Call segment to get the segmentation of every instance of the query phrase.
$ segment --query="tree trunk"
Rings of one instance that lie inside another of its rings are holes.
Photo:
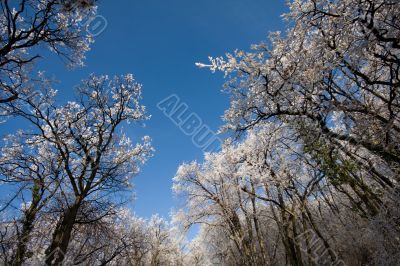
[[[36,206],[31,206],[27,212],[26,211],[25,217],[23,223],[22,231],[19,237],[18,241],[17,248],[13,262],[13,266],[21,266],[25,259],[25,256],[27,244],[29,240],[29,238],[33,228],[33,224],[36,217]]]
[[[37,213],[41,207],[39,206],[42,199],[42,195],[40,192],[39,182],[35,181],[31,191],[32,191],[32,201],[28,209],[24,213],[24,218],[22,224],[22,231],[20,235],[19,235],[17,247],[12,263],[13,266],[21,266],[25,260],[25,256],[26,250],[30,235],[33,229],[33,225],[36,218]]]
[[[73,226],[76,220],[77,215],[80,205],[80,200],[77,200],[74,205],[70,207],[62,218],[58,223],[54,232],[51,245],[47,248],[46,253],[46,259],[45,261],[46,265],[62,265],[62,262],[67,251],[68,246],[72,232]]]

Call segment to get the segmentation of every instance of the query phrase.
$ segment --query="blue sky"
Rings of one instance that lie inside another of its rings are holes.
[[[280,16],[286,9],[284,1],[264,0],[203,0],[199,1],[187,0],[147,0],[143,1],[125,0],[113,1],[99,0],[99,12],[108,22],[107,28],[96,38],[91,51],[87,54],[86,67],[72,70],[66,69],[62,61],[53,55],[42,59],[38,67],[61,82],[57,87],[62,99],[73,99],[73,87],[91,73],[112,75],[117,74],[133,73],[138,82],[143,84],[143,101],[152,117],[146,124],[146,128],[125,127],[126,132],[133,139],[145,134],[151,136],[156,151],[154,155],[142,169],[141,173],[134,179],[136,199],[131,205],[138,216],[149,217],[157,212],[166,218],[171,209],[180,207],[171,192],[172,179],[179,165],[183,162],[202,159],[202,151],[192,143],[191,138],[182,133],[156,106],[158,102],[172,94],[178,95],[183,102],[187,103],[190,111],[196,113],[210,128],[217,130],[222,123],[221,117],[228,104],[228,95],[221,92],[223,77],[219,74],[211,74],[208,70],[196,68],[195,62],[207,62],[207,56],[219,56],[237,49],[248,49],[251,44],[265,40],[269,31],[283,30],[284,25]],[[8,129],[21,127],[16,120],[7,123]],[[5,133],[4,123],[0,132]]]

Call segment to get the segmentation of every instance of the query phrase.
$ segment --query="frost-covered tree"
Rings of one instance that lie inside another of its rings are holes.
[[[157,215],[153,215],[147,224],[148,236],[149,251],[146,257],[145,265],[157,266],[166,265],[183,265],[183,261],[184,257],[182,249],[182,243],[183,241],[182,236],[184,235],[179,233],[176,227],[164,219]]]
[[[9,114],[8,105],[15,104],[17,99],[31,93],[32,89],[30,82],[33,80],[31,72],[33,65],[45,52],[44,48],[48,49],[56,54],[66,61],[68,65],[82,65],[85,52],[89,51],[89,46],[93,42],[92,37],[87,30],[88,22],[95,14],[96,10],[95,1],[81,0],[41,0],[37,1],[31,0],[20,0],[16,1],[2,0],[0,4],[1,13],[0,20],[0,105],[3,114]]]
[[[303,231],[310,230],[317,233],[319,238],[325,241],[325,237],[321,232],[310,213],[310,202],[315,202],[315,195],[324,184],[319,184],[323,177],[320,172],[315,170],[310,161],[299,154],[299,148],[292,138],[293,134],[291,129],[286,125],[277,125],[271,124],[251,132],[243,143],[236,145],[227,145],[218,153],[206,156],[204,164],[200,165],[196,163],[181,166],[174,180],[174,187],[176,192],[183,195],[187,201],[186,212],[180,214],[182,223],[187,226],[198,222],[223,237],[220,243],[226,243],[224,248],[218,245],[221,254],[220,263],[227,264],[232,257],[234,263],[246,265],[275,264],[283,259],[276,251],[283,253],[290,263],[295,265],[301,262],[303,253],[295,240]],[[329,245],[326,241],[325,251],[329,249]]]
[[[134,81],[132,75],[110,78],[106,76],[97,77],[92,76],[77,88],[78,100],[58,107],[54,102],[55,90],[46,87],[42,94],[35,94],[21,100],[24,104],[14,106],[13,112],[30,122],[33,130],[20,132],[22,143],[12,143],[4,148],[8,153],[3,153],[4,171],[10,180],[22,179],[18,176],[32,170],[24,166],[27,165],[35,170],[43,168],[50,173],[46,181],[57,187],[58,192],[47,205],[55,217],[56,224],[46,252],[47,264],[60,264],[67,249],[75,224],[82,223],[90,223],[99,220],[108,215],[116,203],[112,200],[118,192],[129,189],[131,177],[139,171],[139,165],[145,162],[152,152],[149,137],[144,137],[142,143],[135,144],[122,132],[118,129],[123,122],[134,123],[147,119],[144,106],[140,104],[141,92],[141,86]],[[38,168],[29,160],[40,160],[37,154],[54,161],[56,167],[51,168],[45,165]],[[26,180],[32,188],[32,198],[36,199],[37,189],[35,176],[28,176]],[[22,159],[12,155],[18,153],[21,146],[27,146]]]
[[[399,132],[399,39],[399,5],[397,1],[358,1],[348,0],[328,2],[316,0],[312,1],[293,1],[290,5],[290,12],[284,16],[294,25],[289,30],[284,38],[278,33],[271,34],[271,45],[263,44],[253,46],[256,51],[249,53],[238,51],[234,55],[228,54],[227,59],[219,58],[211,59],[211,69],[220,71],[237,76],[227,83],[227,89],[232,95],[231,108],[224,114],[227,124],[225,128],[242,131],[259,123],[277,120],[288,120],[299,125],[299,135],[306,135],[312,130],[317,138],[326,142],[345,153],[352,153],[357,164],[366,169],[385,187],[393,187],[398,172],[399,158],[398,136]],[[378,164],[385,164],[387,171],[383,172]]]

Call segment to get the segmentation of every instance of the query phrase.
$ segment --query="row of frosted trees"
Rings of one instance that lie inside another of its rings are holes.
[[[215,71],[222,71],[228,80],[225,88],[231,99],[231,106],[225,113],[225,130],[235,132],[235,138],[227,141],[220,152],[207,154],[204,162],[183,164],[174,179],[174,189],[187,203],[177,217],[184,229],[194,224],[201,224],[201,232],[192,244],[193,264],[202,265],[397,265],[400,260],[400,212],[399,208],[400,124],[400,2],[391,0],[342,0],[338,1],[298,0],[290,3],[290,11],[285,15],[289,28],[282,37],[279,33],[271,34],[269,43],[256,44],[251,52],[238,51],[225,57],[210,58],[210,64],[197,64]]]

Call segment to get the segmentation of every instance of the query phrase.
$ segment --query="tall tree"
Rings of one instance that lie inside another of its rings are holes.
[[[57,265],[61,263],[64,255],[67,251],[74,225],[78,222],[86,222],[98,220],[112,208],[112,195],[129,187],[131,177],[139,171],[139,164],[145,162],[152,152],[149,137],[144,137],[142,144],[133,144],[129,138],[117,129],[124,122],[136,122],[147,119],[144,106],[140,104],[141,92],[141,86],[134,81],[132,75],[127,75],[110,79],[106,76],[97,77],[92,76],[81,85],[77,90],[79,97],[76,102],[69,102],[65,105],[59,107],[55,105],[51,89],[24,99],[22,107],[15,106],[13,111],[20,116],[28,120],[34,127],[33,132],[24,134],[28,137],[27,142],[34,141],[46,144],[49,158],[59,158],[63,179],[59,187],[58,205],[60,216],[54,230],[51,242],[46,252],[47,256],[47,264]]]

